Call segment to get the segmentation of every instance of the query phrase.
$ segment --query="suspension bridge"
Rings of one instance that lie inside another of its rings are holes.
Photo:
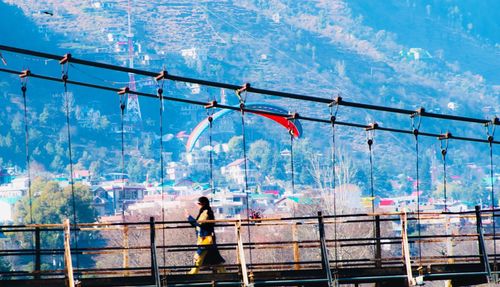
[[[324,217],[319,211],[318,216],[238,220],[216,220],[216,234],[223,235],[218,245],[227,260],[224,273],[218,273],[208,270],[195,275],[185,275],[192,266],[179,258],[190,258],[197,245],[179,243],[179,238],[188,238],[192,231],[190,225],[182,221],[155,222],[153,217],[150,222],[98,223],[70,225],[68,220],[63,224],[35,224],[0,227],[1,232],[33,234],[32,248],[0,250],[0,257],[12,256],[34,258],[33,270],[1,272],[0,286],[63,286],[71,280],[85,286],[334,286],[344,284],[375,283],[379,286],[417,286],[429,281],[450,280],[455,287],[497,282],[498,254],[493,253],[497,235],[492,233],[492,215],[498,216],[498,210],[481,210],[478,206],[475,211],[464,212],[420,213],[418,219],[423,229],[420,235],[408,235],[408,230],[417,228],[417,213],[329,215]],[[74,248],[70,244],[70,237],[73,232],[86,233],[111,233],[118,238],[117,244]],[[113,258],[111,266],[98,268],[81,264],[77,269],[72,262],[97,255]],[[49,249],[40,239],[44,233],[59,233],[65,237],[65,245]],[[41,263],[54,258],[64,258],[66,263],[63,269],[43,269]],[[283,235],[292,234],[279,240],[274,236],[263,237],[258,234],[271,234],[277,230]],[[142,257],[142,265],[131,265],[130,257]],[[400,227],[399,235],[391,231],[394,224]],[[165,239],[159,233],[164,230],[168,231]],[[250,231],[253,237],[245,239]],[[132,237],[141,237],[134,241]]]
[[[124,96],[129,94],[158,99],[163,107],[163,100],[202,106],[208,110],[216,108],[240,111],[244,147],[245,143],[245,113],[251,112],[286,118],[290,122],[301,120],[329,124],[332,129],[332,145],[335,146],[335,126],[346,126],[366,130],[370,156],[371,195],[374,197],[372,151],[374,130],[412,135],[415,140],[417,187],[417,196],[420,196],[418,184],[418,145],[420,137],[432,137],[440,140],[443,163],[445,205],[442,212],[422,212],[418,197],[416,212],[376,213],[373,206],[370,214],[337,214],[335,196],[333,204],[334,215],[324,215],[319,211],[318,216],[256,219],[224,220],[216,220],[216,232],[223,234],[219,246],[228,260],[223,273],[214,273],[209,270],[202,274],[185,275],[191,266],[181,259],[192,254],[197,246],[180,244],[178,238],[188,237],[188,225],[184,222],[165,221],[162,208],[162,221],[109,223],[81,223],[76,216],[73,186],[73,166],[71,156],[71,133],[68,100],[65,107],[70,160],[73,218],[60,224],[38,224],[31,219],[30,224],[0,226],[0,232],[7,234],[21,234],[29,238],[24,247],[0,250],[0,257],[17,257],[32,258],[34,263],[31,270],[1,272],[0,286],[76,286],[279,286],[335,286],[341,284],[353,284],[374,283],[378,286],[413,286],[436,280],[450,280],[455,287],[497,282],[497,215],[493,179],[493,146],[500,143],[494,139],[494,130],[500,123],[499,118],[483,119],[427,112],[424,108],[410,110],[346,101],[340,97],[330,99],[255,88],[249,84],[235,85],[173,75],[165,71],[153,72],[78,59],[68,54],[62,56],[1,45],[0,51],[15,53],[59,61],[63,71],[60,78],[31,71],[0,68],[0,72],[20,75],[26,118],[27,78],[63,83],[65,95],[70,85],[79,86],[119,93],[122,124],[122,171],[124,171],[123,152],[123,134]],[[474,211],[450,212],[447,207],[446,192],[446,165],[447,145],[450,140],[474,142],[487,144],[490,152],[491,208],[483,211],[478,205]],[[68,75],[69,64],[80,65],[150,77],[158,83],[156,94],[145,93],[125,87],[120,89],[86,82],[71,80]],[[324,104],[330,107],[330,118],[318,118],[296,113],[288,114],[248,108],[245,101],[247,92],[281,98]],[[163,81],[173,81],[196,84],[235,91],[240,101],[239,106],[222,105],[214,101],[205,102],[163,95]],[[406,115],[412,119],[412,128],[408,130],[382,126],[375,122],[368,125],[337,120],[336,108],[340,106]],[[474,138],[447,133],[437,134],[420,130],[420,119],[425,117],[484,125],[487,129],[486,138]],[[113,233],[119,244],[84,246],[78,244],[78,234],[100,234]],[[107,266],[83,266],[84,258],[104,255],[114,259]],[[58,234],[65,238],[63,246],[45,246],[41,239],[44,233]],[[64,268],[56,269],[44,268],[42,262],[60,257],[64,259]],[[29,172],[28,127],[25,119],[27,165]],[[131,264],[130,257],[144,257],[143,265]],[[290,127],[290,139],[293,152],[294,133]],[[292,154],[292,189],[294,183]],[[33,195],[30,187],[29,192],[30,204]],[[140,240],[130,240],[132,234]],[[207,116],[211,126],[211,114]]]

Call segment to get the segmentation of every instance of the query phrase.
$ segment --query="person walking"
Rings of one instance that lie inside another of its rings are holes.
[[[202,266],[213,267],[215,272],[224,272],[224,267],[216,265],[223,264],[225,261],[220,254],[216,244],[216,239],[214,231],[214,222],[203,222],[209,220],[215,220],[214,214],[210,206],[210,203],[207,197],[202,196],[198,199],[197,204],[199,207],[199,212],[196,218],[190,215],[186,209],[185,212],[188,222],[195,228],[197,237],[197,249],[194,255],[194,267],[190,270],[188,274],[197,274]]]

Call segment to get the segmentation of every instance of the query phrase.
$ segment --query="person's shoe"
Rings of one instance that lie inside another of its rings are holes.
[[[194,274],[198,274],[199,272],[199,268],[197,267],[195,267],[191,269],[188,273],[188,274],[192,275]]]
[[[214,273],[226,273],[226,270],[224,266],[217,266],[213,268]]]

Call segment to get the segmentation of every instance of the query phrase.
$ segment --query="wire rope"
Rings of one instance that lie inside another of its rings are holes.
[[[496,218],[495,209],[496,203],[495,203],[494,180],[494,175],[493,152],[493,147],[492,143],[494,139],[494,137],[496,126],[492,124],[494,121],[490,124],[486,125],[487,137],[489,144],[490,169],[490,178],[491,196],[490,194],[491,200],[492,217],[493,231],[493,240],[494,254],[495,254],[494,258],[494,262],[493,266],[495,272],[497,269],[497,260],[496,253],[497,255],[496,238]]]
[[[72,202],[73,216],[73,225],[75,229],[75,245],[77,269],[79,269],[79,262],[78,239],[77,215],[76,204],[76,199],[74,185],[74,176],[73,165],[72,146],[71,134],[70,117],[70,99],[68,90],[67,86],[69,63],[70,56],[68,53],[65,57],[65,61],[61,61],[62,78],[64,89],[65,112],[67,129],[68,149],[70,172],[70,182]]]
[[[123,90],[123,92],[119,92],[120,117],[120,125],[121,131],[120,129],[121,141],[121,202],[121,211],[122,221],[125,222],[125,198],[126,200],[125,191],[125,163],[124,132],[124,114],[126,106],[124,98],[129,91],[128,87]],[[120,196],[117,197],[120,198]]]
[[[448,141],[450,133],[446,133],[446,134],[440,137],[440,141],[441,151],[443,166],[443,185],[444,205],[444,211],[447,212],[448,210],[447,189],[447,156],[446,158],[448,151],[449,141]]]
[[[28,185],[29,207],[29,212],[30,224],[33,224],[33,220],[32,191],[32,183],[30,165],[30,161],[29,138],[28,118],[27,107],[27,98],[26,94],[27,90],[27,85],[29,73],[29,70],[25,70],[20,76],[21,80],[21,88],[23,99],[24,118],[25,140],[26,167],[27,171],[28,179]]]
[[[249,251],[250,267],[250,271],[252,268],[252,254],[251,239],[250,216],[251,212],[250,211],[250,203],[248,185],[248,169],[247,162],[246,143],[245,120],[245,105],[247,93],[246,91],[247,85],[242,88],[237,90],[236,93],[239,99],[240,105],[241,122],[242,134],[243,157],[244,165],[244,179],[246,199],[247,220],[248,236]],[[242,91],[244,94],[244,96],[241,95]]]
[[[161,210],[162,222],[164,225],[165,219],[165,210],[164,206],[165,202],[164,191],[164,169],[163,146],[163,115],[164,111],[163,96],[164,79],[160,79],[160,80],[156,82],[157,86],[157,93],[159,101],[159,119],[160,145],[159,143],[160,149],[160,177],[161,199]],[[163,245],[166,245],[165,226],[162,226],[162,233]],[[163,265],[166,266],[166,250],[165,246],[162,250],[163,258]],[[166,269],[164,269],[164,275],[166,275]]]
[[[419,265],[421,265],[422,259],[422,251],[421,232],[420,209],[420,189],[419,166],[419,139],[418,137],[421,124],[421,116],[417,113],[411,116],[411,128],[412,128],[415,140],[415,150],[416,182],[417,204],[417,229],[418,235],[419,241],[418,239],[419,259]],[[417,120],[417,123],[414,121]]]
[[[333,104],[330,108],[330,115],[332,134],[331,143],[332,165],[332,181],[333,203],[333,211],[335,220],[334,221],[334,251],[335,265],[338,269],[338,235],[337,216],[337,212],[336,187],[336,150],[335,125],[339,106],[335,104],[335,111],[333,111]]]

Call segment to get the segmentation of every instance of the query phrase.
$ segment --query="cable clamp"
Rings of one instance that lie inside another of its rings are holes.
[[[491,122],[493,125],[500,125],[500,118],[496,117],[494,117]]]
[[[439,135],[438,138],[440,140],[445,140],[450,139],[454,136],[449,132],[447,132],[447,133]]]
[[[373,123],[372,123],[367,127],[365,129],[366,131],[370,131],[375,130],[379,128],[379,125],[375,122]]]
[[[68,53],[66,54],[65,54],[61,60],[58,62],[62,65],[68,63],[72,57],[73,56],[69,53]]]
[[[160,81],[161,80],[166,79],[167,75],[168,77],[168,72],[164,70],[162,71],[155,77],[156,81]]]
[[[330,121],[332,125],[334,125],[336,121],[336,116],[332,115],[330,118]]]
[[[21,79],[31,76],[31,72],[28,68],[27,70],[23,70],[19,75],[19,76]]]
[[[123,95],[129,93],[130,90],[128,86],[123,88],[122,88],[117,92],[119,95]]]
[[[250,83],[245,83],[242,87],[236,90],[236,94],[237,94],[239,98],[240,96],[240,95],[243,91],[247,91],[249,90],[251,86]]]
[[[447,148],[442,148],[441,151],[442,156],[445,157],[447,154]]]
[[[295,112],[296,113],[291,113],[290,115],[286,117],[288,120],[292,120],[299,119],[300,117],[300,115],[299,114]]]
[[[217,107],[218,104],[216,100],[215,100],[208,102],[205,106],[204,104],[205,109],[208,109]]]
[[[343,97],[339,96],[337,98],[328,104],[329,107],[334,107],[332,106],[338,105],[342,102],[342,98]]]
[[[416,111],[409,116],[412,118],[414,118],[418,116],[423,116],[426,112],[425,108],[421,107],[420,108],[419,107]]]

